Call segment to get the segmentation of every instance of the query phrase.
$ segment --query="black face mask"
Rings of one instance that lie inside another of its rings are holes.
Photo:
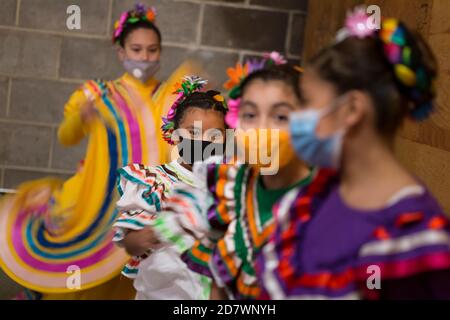
[[[177,145],[180,157],[183,159],[186,164],[192,164],[197,161],[203,161],[208,158],[212,156],[224,156],[225,143],[214,143],[210,141],[198,140],[194,140],[185,138],[181,138],[181,142]]]

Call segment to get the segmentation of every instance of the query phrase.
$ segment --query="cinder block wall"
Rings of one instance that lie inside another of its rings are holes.
[[[113,79],[121,75],[122,70],[110,41],[113,23],[121,13],[134,5],[135,0],[0,0],[0,187],[13,188],[21,182],[50,175],[66,177],[73,173],[79,160],[83,159],[86,141],[75,147],[65,148],[57,144],[56,133],[58,123],[62,120],[64,104],[72,92],[85,80],[95,78]],[[226,79],[225,68],[248,56],[259,56],[263,51],[274,50],[282,52],[291,60],[299,62],[303,44],[303,32],[308,0],[147,0],[142,2],[156,7],[158,11],[157,23],[163,34],[163,47],[162,68],[158,76],[163,79],[181,62],[188,56],[196,56],[202,60],[219,85]],[[66,26],[66,8],[74,3],[81,8],[81,30],[68,30]],[[0,298],[9,298],[18,288],[0,272]]]
[[[74,171],[79,160],[83,158],[86,142],[76,147],[66,148],[59,146],[56,139],[56,128],[62,117],[64,104],[74,89],[85,80],[93,78],[113,79],[121,75],[122,70],[110,41],[113,23],[123,11],[133,6],[136,1],[132,0],[1,0],[0,21],[0,187],[12,188],[23,181],[49,175],[68,176]],[[225,68],[248,56],[260,55],[262,51],[277,50],[286,54],[289,59],[298,61],[302,50],[304,21],[306,16],[307,0],[148,0],[143,2],[156,7],[158,11],[157,23],[161,28],[164,44],[162,61],[163,66],[158,76],[163,79],[187,56],[199,56],[220,86],[225,79]],[[81,30],[68,30],[66,26],[67,6],[77,4],[81,9]]]

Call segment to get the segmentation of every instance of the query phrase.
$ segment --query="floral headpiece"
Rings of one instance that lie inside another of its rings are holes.
[[[119,20],[116,21],[114,25],[113,42],[114,44],[119,40],[120,36],[123,31],[124,27],[128,24],[134,24],[141,21],[146,21],[154,23],[156,18],[156,9],[153,7],[147,8],[144,4],[138,3],[133,10],[127,11],[122,13]]]
[[[229,90],[228,95],[229,99],[228,100],[229,111],[226,116],[226,122],[230,127],[235,128],[237,123],[241,92],[241,84],[248,76],[256,71],[268,68],[274,65],[282,65],[287,63],[287,60],[279,53],[274,51],[269,53],[264,53],[262,59],[250,59],[243,65],[240,63],[236,63],[237,66],[228,68],[226,72],[230,79],[223,85],[225,89]]]
[[[176,100],[170,108],[167,116],[162,118],[163,122],[161,129],[163,132],[163,137],[165,141],[172,145],[174,144],[172,138],[172,134],[175,128],[174,120],[177,112],[178,107],[185,101],[187,97],[196,92],[201,92],[206,84],[207,84],[207,80],[201,78],[193,75],[194,76],[184,76],[182,83],[176,83],[173,94],[176,94],[177,96]],[[228,109],[227,105],[224,98],[219,94],[212,97],[214,100],[224,105],[225,109]]]
[[[356,37],[361,39],[369,37],[377,39],[381,42],[387,61],[392,65],[395,78],[412,102],[410,112],[410,116],[414,119],[419,121],[427,118],[433,110],[433,100],[436,94],[435,90],[436,74],[426,69],[417,53],[418,51],[411,34],[404,24],[398,20],[393,18],[387,18],[382,20],[379,30],[368,24],[370,18],[366,13],[365,7],[358,7],[352,12],[347,13],[345,27],[339,31],[336,38],[338,43],[349,37]]]
[[[375,37],[377,30],[373,26],[369,26],[369,17],[364,6],[356,6],[353,11],[348,11],[347,14],[345,24],[343,28],[339,30],[336,36],[336,41],[340,42],[344,40],[349,37],[356,37],[360,39],[371,37]]]

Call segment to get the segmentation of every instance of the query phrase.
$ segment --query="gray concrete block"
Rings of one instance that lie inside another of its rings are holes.
[[[14,25],[15,23],[16,16],[17,0],[3,0],[1,1],[0,20],[0,25]]]
[[[199,16],[200,5],[195,3],[181,2],[170,0],[155,0],[149,1],[140,1],[148,6],[154,6],[157,10],[156,24],[159,28],[162,34],[163,41],[179,42],[184,43],[195,43],[197,31],[197,27]],[[112,24],[119,19],[121,13],[134,7],[136,0],[114,0]]]
[[[0,128],[0,151],[0,164],[29,166],[38,167],[47,167],[52,129],[47,127],[12,123],[1,123]]]
[[[32,33],[28,32],[0,30],[0,72],[10,74],[17,74],[36,77],[42,76],[49,77],[56,77],[57,62],[56,63],[60,48],[61,40],[59,37],[41,34]]]
[[[307,9],[308,4],[308,0],[275,0],[277,1],[271,0],[250,0],[250,4],[253,5],[259,5],[271,7],[276,8],[294,10],[299,10],[306,11]]]
[[[163,50],[162,60],[162,67],[160,71],[157,75],[159,79],[163,80],[167,79],[170,75],[181,63],[187,59],[193,58],[200,62],[206,72],[203,76],[208,78],[209,82],[209,85],[217,89],[222,90],[222,86],[227,78],[226,73],[226,68],[235,64],[238,60],[238,54],[217,51],[207,50],[188,49],[175,47],[166,46]]]
[[[123,73],[123,69],[117,57],[116,49],[109,40],[86,39],[72,38],[63,38],[61,54],[61,64],[59,72],[60,76],[64,78],[89,79],[102,78],[108,80],[117,78]]]
[[[7,94],[8,82],[8,78],[4,77],[0,77],[0,117],[4,117],[6,115],[7,101]]]
[[[245,9],[207,5],[205,9],[202,37],[202,44],[216,46],[238,49],[244,49],[256,51],[276,50],[280,51],[284,50],[287,30],[288,18],[287,13],[277,12],[272,12],[261,10]]]
[[[74,32],[86,34],[101,34],[106,35],[108,24],[108,0],[57,0],[22,0],[21,3],[19,17],[19,26],[36,29],[69,32]],[[66,23],[68,18],[67,9],[71,5],[79,5],[81,12],[81,30],[68,30]]]
[[[291,27],[291,36],[289,40],[289,53],[294,55],[301,56],[303,49],[304,36],[306,21],[306,16],[302,14],[294,14]]]
[[[75,84],[52,81],[29,79],[13,79],[12,81],[10,113],[8,117],[15,119],[30,121],[44,122],[54,124],[58,124],[63,118],[64,106],[71,94],[80,84]]]

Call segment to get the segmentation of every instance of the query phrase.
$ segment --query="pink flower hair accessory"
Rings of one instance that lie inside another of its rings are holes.
[[[276,65],[282,65],[287,64],[287,60],[279,53],[275,51],[264,53],[262,58],[258,58],[248,59],[245,64],[237,63],[235,67],[231,67],[227,69],[227,75],[229,76],[229,80],[224,84],[224,88],[228,90],[228,104],[229,110],[226,116],[225,120],[228,126],[232,128],[236,128],[238,120],[239,108],[241,100],[241,85],[249,75],[257,71]]]
[[[370,17],[366,12],[365,6],[358,6],[352,11],[347,12],[346,20],[343,28],[338,31],[336,38],[337,42],[340,42],[344,40],[349,37],[356,37],[362,39],[369,37],[374,37],[378,30],[374,28],[369,25],[369,21]]]

